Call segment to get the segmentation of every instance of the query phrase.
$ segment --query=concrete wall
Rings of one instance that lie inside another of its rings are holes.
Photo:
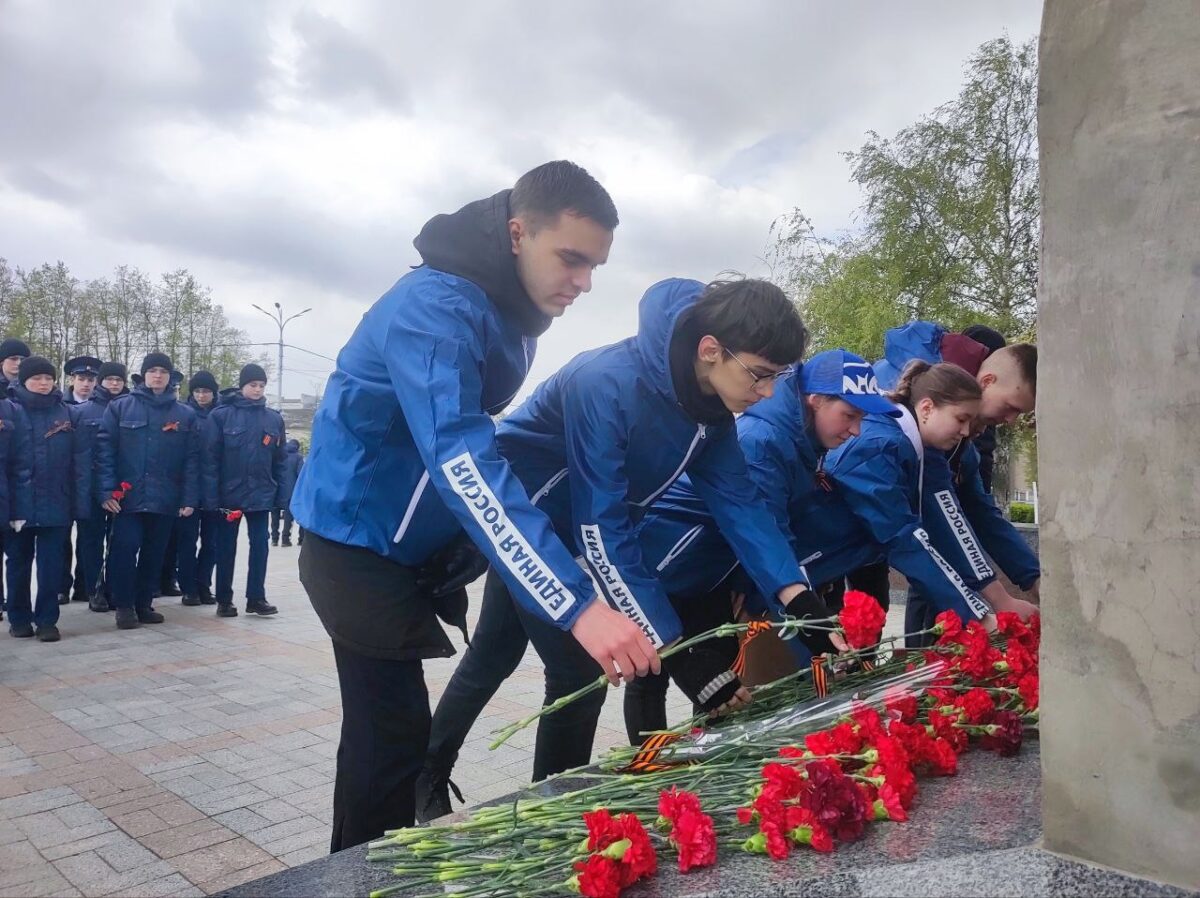
[[[1047,0],[1041,37],[1040,112],[1044,234],[1039,326],[1040,358],[1039,432],[1044,621],[1042,685],[1045,847],[1172,883],[1200,886],[1200,42],[1200,1],[1180,0]]]

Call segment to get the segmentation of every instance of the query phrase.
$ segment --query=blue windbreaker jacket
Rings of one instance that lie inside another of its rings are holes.
[[[5,527],[13,520],[28,520],[32,512],[32,478],[31,430],[24,411],[16,402],[6,398],[0,398],[0,469],[3,473],[0,477],[0,526]]]
[[[828,582],[882,557],[925,591],[940,609],[952,608],[967,619],[983,617],[990,609],[942,554],[954,545],[946,532],[928,533],[919,517],[920,461],[915,444],[896,417],[870,414],[864,421],[861,435],[828,454],[824,459],[808,423],[796,374],[781,379],[773,397],[754,405],[738,420],[739,438],[761,501],[790,533],[793,550],[813,583]],[[638,534],[649,559],[653,559],[670,594],[686,595],[707,592],[728,575],[736,560],[688,483],[681,481],[658,502]]]
[[[581,554],[610,604],[632,618],[655,645],[663,646],[680,636],[681,624],[654,572],[644,564],[634,529],[648,507],[687,470],[697,493],[703,497],[748,573],[771,600],[782,587],[806,582],[780,528],[756,501],[732,420],[715,425],[696,424],[679,405],[668,362],[670,341],[680,314],[694,304],[705,287],[698,281],[670,278],[651,287],[640,301],[638,335],[578,356],[539,387],[529,399],[497,427],[497,443],[536,505],[549,516],[560,538]]]
[[[311,449],[296,486],[291,507],[295,520],[305,529],[333,541],[366,548],[406,566],[418,566],[465,529],[506,582],[517,602],[566,630],[596,593],[590,577],[580,568],[497,451],[493,418],[508,405],[527,375],[536,344],[471,280],[425,266],[404,275],[367,313],[341,352],[314,421]]]
[[[96,440],[96,501],[102,504],[123,481],[132,486],[121,501],[122,512],[145,512],[175,517],[182,507],[198,508],[200,504],[200,484],[199,465],[200,439],[195,412],[175,399],[170,389],[159,395],[140,383],[128,394],[112,400],[107,405]]]
[[[962,554],[969,559],[970,570],[981,580],[991,580],[994,574],[984,552],[1022,589],[1028,589],[1040,576],[1040,565],[1037,557],[998,508],[992,496],[984,490],[979,471],[979,454],[974,445],[969,444],[955,453],[946,454],[933,449],[926,452],[923,518],[930,526],[936,520],[958,535]],[[880,389],[892,390],[904,367],[915,358],[934,364],[943,361],[942,342],[948,331],[933,322],[917,321],[887,331],[884,344],[885,358],[874,365]]]

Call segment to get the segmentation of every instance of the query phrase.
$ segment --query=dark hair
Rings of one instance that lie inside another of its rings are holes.
[[[1036,345],[1027,343],[1017,343],[1003,348],[994,354],[998,356],[1003,356],[1011,360],[1018,375],[1024,383],[1028,384],[1032,393],[1036,396],[1037,380],[1037,365],[1038,355]]]
[[[904,405],[911,411],[921,399],[930,398],[936,406],[981,400],[982,391],[976,379],[959,366],[949,363],[930,364],[921,360],[913,360],[905,367],[895,388],[887,396],[895,403]]]
[[[779,287],[765,280],[753,279],[718,280],[709,284],[688,314],[688,325],[693,334],[714,336],[730,353],[747,352],[760,356],[777,365],[790,365],[801,359],[805,353],[808,335],[798,310]]]
[[[559,160],[543,164],[520,176],[510,195],[510,213],[525,218],[533,230],[557,221],[560,215],[565,212],[588,218],[610,231],[615,229],[619,222],[616,208],[609,194],[585,169],[569,161]]]

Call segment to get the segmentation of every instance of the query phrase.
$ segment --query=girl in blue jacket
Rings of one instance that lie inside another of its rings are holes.
[[[24,516],[24,524],[6,537],[8,604],[10,632],[15,637],[32,637],[35,632],[40,641],[53,642],[61,638],[57,626],[68,531],[78,511],[88,503],[89,465],[77,425],[78,411],[64,402],[61,391],[55,386],[57,371],[53,364],[41,356],[29,356],[20,362],[19,384],[10,388],[13,398],[25,413],[14,420],[23,432],[17,443],[29,456],[28,502],[23,497],[24,487],[16,487],[17,511]],[[36,604],[31,607],[31,578],[36,556],[38,581]]]
[[[248,363],[240,372],[238,393],[223,394],[221,403],[210,415],[205,428],[204,487],[206,507],[219,509],[216,575],[217,614],[225,618],[238,615],[233,602],[233,577],[238,533],[242,517],[248,522],[249,562],[246,587],[247,613],[274,615],[278,609],[266,601],[265,582],[268,548],[269,511],[279,506],[286,483],[285,427],[281,414],[265,405],[266,372],[260,365]]]

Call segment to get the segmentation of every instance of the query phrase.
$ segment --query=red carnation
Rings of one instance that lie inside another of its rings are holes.
[[[619,862],[598,854],[592,854],[584,861],[575,862],[574,868],[577,872],[568,882],[569,888],[588,898],[618,898],[621,888]]]
[[[797,759],[805,757],[806,753],[804,749],[794,745],[780,747],[778,752],[779,756],[785,758]]]
[[[1009,673],[1014,680],[1018,680],[1026,674],[1037,669],[1037,659],[1022,643],[1014,639],[1010,639],[1003,659],[1007,665]]]
[[[1016,754],[1020,749],[1023,738],[1023,727],[1019,715],[1011,711],[1000,711],[995,715],[994,722],[986,728],[987,732],[980,742],[985,749],[995,751],[1002,756],[1010,756]]]
[[[851,648],[865,648],[878,643],[886,620],[886,613],[877,601],[867,593],[856,590],[848,590],[844,596],[842,609],[838,616],[839,623]]]
[[[775,762],[771,762],[763,766],[761,773],[766,783],[763,789],[763,795],[784,800],[793,799],[799,795],[804,786],[803,778],[799,770],[792,765]]]
[[[1039,699],[1039,674],[1035,672],[1031,672],[1022,677],[1019,682],[1017,688],[1021,698],[1027,710],[1032,711],[1038,709]]]
[[[957,771],[957,753],[952,745],[944,739],[931,740],[930,751],[926,758],[930,768],[930,772],[934,775],[942,776],[955,775]]]
[[[837,754],[837,747],[831,734],[829,731],[820,731],[806,736],[804,741],[807,750],[818,756],[823,756]]]
[[[966,692],[957,699],[956,706],[964,711],[968,723],[976,725],[989,723],[995,713],[995,703],[991,695],[984,689],[977,687]]]
[[[668,837],[670,842],[678,851],[678,868],[681,873],[692,869],[710,866],[716,862],[717,854],[717,846],[716,835],[711,817],[701,812],[698,805],[694,808],[688,807],[681,810]]]
[[[915,696],[902,690],[893,690],[885,695],[885,707],[891,716],[896,717],[906,723],[913,723],[918,716],[919,708],[918,702]]]
[[[790,806],[787,811],[786,823],[788,839],[797,844],[807,845],[818,851],[829,852],[834,848],[833,840],[827,829],[817,822],[816,818],[808,808],[799,806]]]
[[[833,765],[815,763],[807,764],[808,786],[801,798],[801,805],[812,812],[817,822],[826,828],[835,839],[842,841],[852,841],[861,835],[869,814],[869,809],[865,798],[853,780]]]
[[[873,807],[875,819],[902,822],[907,820],[908,816],[900,794],[893,785],[885,782],[879,789]]]
[[[617,819],[621,837],[629,840],[630,844],[621,859],[621,886],[628,886],[641,879],[653,875],[657,869],[657,858],[650,838],[638,817],[630,813],[623,813]]]
[[[699,798],[693,793],[681,790],[673,785],[670,790],[660,792],[658,807],[660,818],[664,819],[673,823],[683,811],[694,811],[699,812],[701,808]]]
[[[859,705],[852,710],[851,716],[862,737],[868,741],[874,741],[885,734],[881,717],[875,709],[864,705]]]
[[[242,518],[243,514],[241,510],[235,509],[227,512],[225,518],[227,522],[234,522],[238,521]]]
[[[940,637],[938,642],[943,643],[954,639],[963,629],[962,621],[958,614],[953,611],[944,611],[936,616],[933,628],[934,633]]]
[[[856,727],[848,723],[837,724],[829,733],[836,748],[835,754],[855,755],[859,753],[863,746],[863,736]]]
[[[1003,611],[996,614],[997,632],[1009,637],[1024,641],[1029,635],[1029,630],[1021,619],[1019,615],[1014,612],[1007,612]]]

